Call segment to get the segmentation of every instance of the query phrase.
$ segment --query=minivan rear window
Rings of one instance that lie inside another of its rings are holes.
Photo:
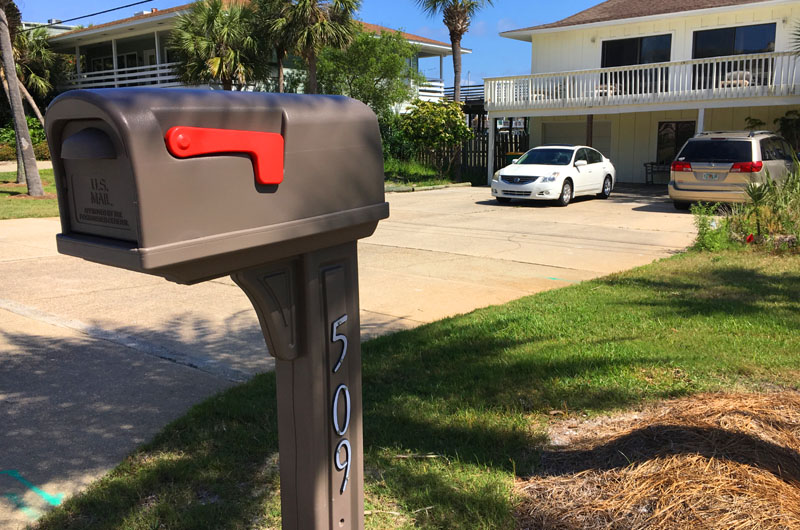
[[[689,141],[678,155],[677,160],[689,162],[735,162],[752,161],[752,145],[750,141],[732,140],[703,140],[699,141]]]

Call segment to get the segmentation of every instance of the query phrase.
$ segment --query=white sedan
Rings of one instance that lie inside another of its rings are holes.
[[[501,169],[494,174],[491,185],[493,195],[499,203],[506,203],[513,199],[538,200],[555,200],[559,206],[565,206],[575,197],[585,195],[596,195],[602,198],[609,198],[616,179],[616,171],[611,161],[596,150],[588,146],[548,145],[531,149],[510,165]]]

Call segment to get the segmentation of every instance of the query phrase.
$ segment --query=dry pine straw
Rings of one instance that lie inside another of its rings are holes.
[[[516,515],[518,529],[656,528],[661,529],[708,528],[719,529],[800,529],[800,392],[781,392],[766,394],[710,394],[666,402],[638,413],[579,423],[562,421],[552,427],[559,444],[545,449],[538,475],[517,483],[516,490],[519,499]]]

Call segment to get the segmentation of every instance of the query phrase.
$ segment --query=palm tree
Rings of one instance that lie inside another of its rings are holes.
[[[297,40],[297,29],[289,18],[291,0],[256,0],[256,11],[257,27],[259,32],[260,44],[264,50],[269,48],[274,49],[277,61],[278,79],[278,93],[284,93],[284,70],[283,63],[289,50],[293,48]]]
[[[226,8],[222,0],[201,0],[193,5],[187,13],[179,16],[169,41],[170,47],[175,50],[177,57],[176,73],[183,82],[192,85],[218,81],[225,90],[232,90],[235,82],[241,85],[254,80],[259,61],[256,39],[253,35],[255,27],[255,13],[249,6],[231,2]]]
[[[286,24],[296,29],[296,49],[306,62],[308,69],[308,84],[306,88],[307,93],[317,93],[317,58],[323,47],[343,48],[350,43],[356,30],[353,15],[360,5],[360,0],[291,0],[286,12]]]
[[[443,14],[443,22],[449,30],[452,48],[454,73],[454,101],[460,101],[461,59],[461,41],[464,34],[468,31],[471,19],[477,11],[488,5],[493,5],[493,0],[416,0],[417,4],[422,8],[423,12],[432,17],[439,13]]]
[[[12,113],[18,148],[22,155],[21,159],[29,195],[34,196],[43,196],[44,192],[38,171],[29,131],[25,117],[16,74],[16,69],[8,19],[5,10],[11,0],[0,0],[0,54],[2,58],[2,65],[8,87],[7,93]]]
[[[44,128],[44,119],[35,101],[30,92],[34,92],[41,97],[46,96],[53,88],[51,80],[51,72],[56,63],[57,54],[49,47],[47,30],[41,27],[33,30],[18,33],[14,42],[14,50],[20,89],[22,94]]]

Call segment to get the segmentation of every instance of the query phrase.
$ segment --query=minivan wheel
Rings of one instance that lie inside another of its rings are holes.
[[[562,207],[568,205],[572,197],[573,190],[572,187],[572,182],[569,180],[565,180],[560,194],[557,200],[557,204]]]
[[[604,180],[602,189],[598,196],[600,198],[604,199],[608,199],[611,193],[612,189],[612,180],[611,176],[606,176]]]
[[[690,202],[682,201],[673,201],[673,203],[674,207],[678,210],[684,211],[689,210],[690,206]]]

